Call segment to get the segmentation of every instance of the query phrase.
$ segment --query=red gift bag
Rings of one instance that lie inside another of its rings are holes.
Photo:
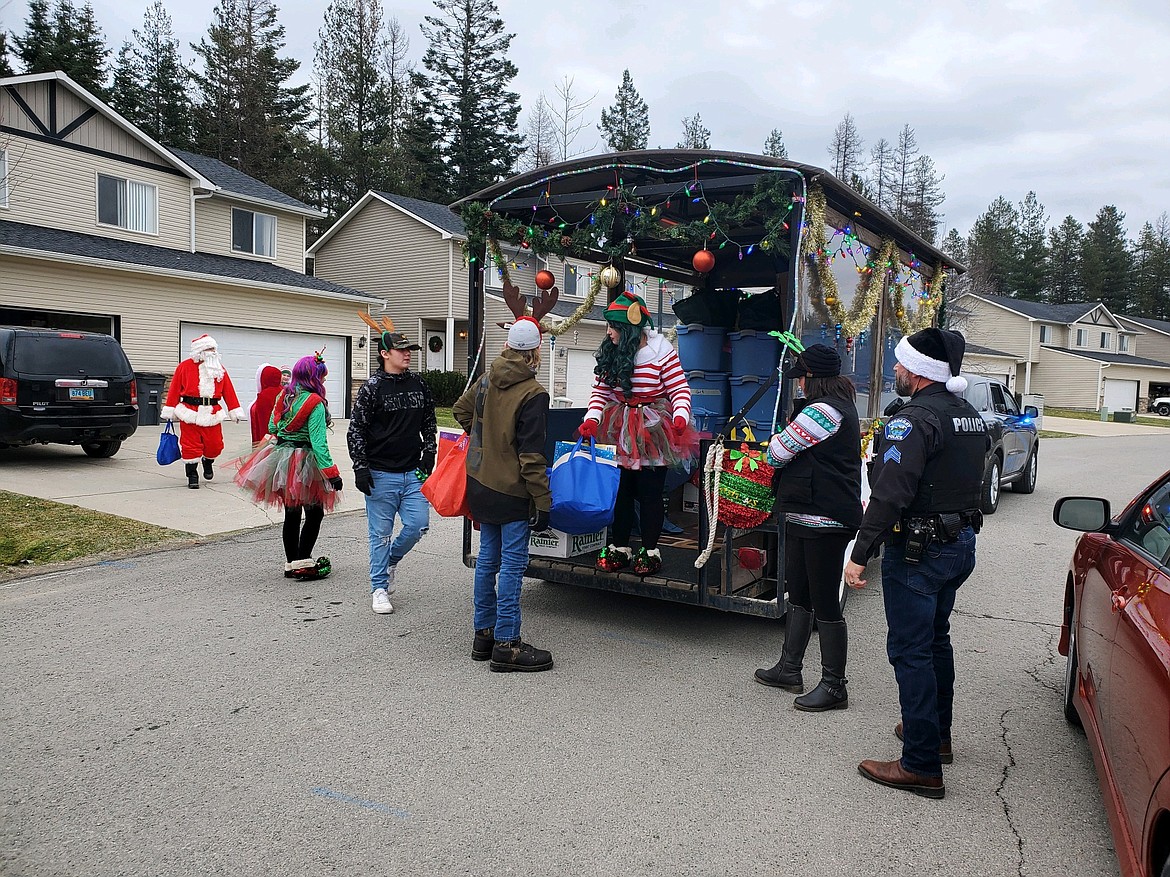
[[[454,440],[440,439],[438,450],[438,459],[435,469],[422,486],[421,491],[436,512],[442,517],[470,517],[467,501],[467,482],[466,465],[469,437],[465,434]]]

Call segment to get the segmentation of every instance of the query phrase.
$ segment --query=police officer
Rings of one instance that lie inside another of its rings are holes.
[[[882,563],[883,596],[888,628],[887,651],[898,685],[902,720],[893,731],[903,742],[902,758],[890,761],[861,761],[858,772],[877,783],[937,799],[945,796],[941,765],[952,761],[950,739],[955,671],[948,624],[958,590],[975,566],[975,535],[983,519],[979,510],[985,458],[990,439],[984,420],[961,395],[968,382],[959,376],[965,343],[959,332],[929,328],[903,338],[896,347],[895,390],[910,400],[892,414],[875,442],[870,499],[844,576],[849,587],[864,588],[864,564],[886,542]]]

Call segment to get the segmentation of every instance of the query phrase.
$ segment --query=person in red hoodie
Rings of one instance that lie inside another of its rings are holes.
[[[268,434],[269,421],[283,384],[283,377],[280,369],[268,363],[264,363],[259,368],[257,374],[257,396],[250,409],[250,421],[254,449]]]

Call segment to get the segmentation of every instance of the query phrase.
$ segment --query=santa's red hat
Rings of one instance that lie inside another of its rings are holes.
[[[217,349],[218,345],[214,338],[205,333],[191,340],[190,353],[194,354],[213,349]]]

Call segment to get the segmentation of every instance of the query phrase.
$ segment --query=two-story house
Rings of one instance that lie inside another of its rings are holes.
[[[347,415],[351,386],[367,377],[366,330],[358,315],[381,301],[357,289],[305,274],[306,220],[322,215],[317,210],[217,160],[160,145],[61,72],[0,78],[0,323],[107,332],[119,339],[136,371],[169,374],[187,353],[190,340],[206,331],[216,338],[245,410],[254,398],[256,369],[263,361],[282,366],[322,348],[331,371],[327,389],[336,416]]]
[[[309,248],[316,277],[357,287],[381,297],[395,326],[423,340],[422,366],[431,369],[468,370],[468,331],[468,272],[463,249],[467,237],[461,218],[444,205],[384,192],[370,191]],[[578,406],[586,404],[593,381],[594,353],[605,334],[602,295],[589,314],[554,340],[548,335],[541,378],[554,397],[566,397]],[[529,297],[536,293],[535,274],[545,268],[557,276],[560,298],[551,319],[562,319],[577,310],[586,298],[596,266],[574,260],[544,259],[522,248],[504,244],[502,248],[511,280]],[[513,319],[502,298],[502,274],[493,265],[485,271],[486,339],[482,356],[487,363],[501,350],[507,335],[501,325]],[[657,302],[657,286],[647,301],[652,310]],[[666,302],[667,322],[675,322]]]
[[[1151,395],[1158,396],[1170,382],[1170,359],[1156,343],[1139,349],[1139,337],[1158,334],[1157,329],[1130,318],[1116,316],[1101,302],[1050,304],[1006,297],[966,293],[955,300],[950,310],[950,325],[963,331],[970,344],[993,349],[1014,358],[1014,389],[1023,394],[1042,394],[1046,405],[1080,409],[1145,410]]]

